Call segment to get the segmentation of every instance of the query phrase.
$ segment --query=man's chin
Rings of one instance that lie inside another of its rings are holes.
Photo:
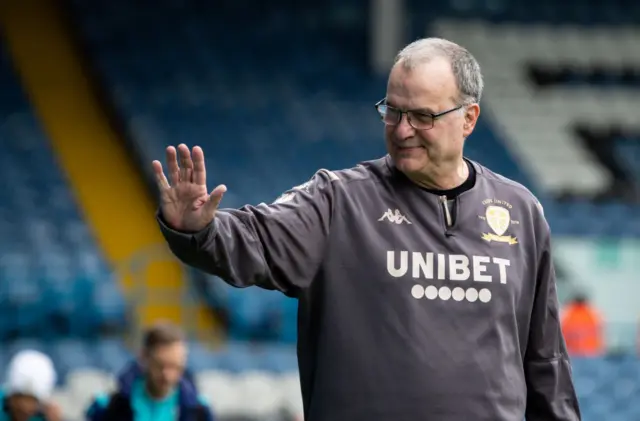
[[[395,166],[404,173],[412,173],[420,171],[423,167],[424,163],[423,159],[415,154],[411,153],[397,153],[393,158]]]

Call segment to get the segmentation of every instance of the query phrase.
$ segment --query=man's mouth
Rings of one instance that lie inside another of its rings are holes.
[[[420,145],[396,145],[396,147],[400,150],[405,150],[421,148],[423,147]]]

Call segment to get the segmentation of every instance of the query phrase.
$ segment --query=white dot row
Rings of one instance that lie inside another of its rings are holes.
[[[455,301],[461,301],[466,300],[470,302],[475,302],[478,300],[484,303],[488,303],[491,299],[491,291],[486,288],[480,289],[479,291],[475,288],[471,288],[465,289],[460,287],[456,287],[452,289],[446,286],[438,288],[432,285],[425,287],[417,284],[412,287],[411,292],[412,296],[416,299],[420,299],[425,298],[431,300],[438,298],[445,301],[452,299]]]

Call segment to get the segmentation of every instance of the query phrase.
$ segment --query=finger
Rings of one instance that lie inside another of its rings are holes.
[[[192,180],[193,164],[189,148],[184,144],[180,144],[178,147],[178,152],[180,160],[180,180],[184,182],[191,182]]]
[[[171,187],[163,171],[161,162],[155,159],[152,163],[153,170],[155,175],[158,187],[160,191],[166,190]]]
[[[194,146],[192,151],[193,169],[193,180],[195,184],[202,185],[206,185],[206,172],[204,156],[203,150],[198,146]]]
[[[177,159],[177,152],[175,147],[171,146],[166,148],[166,162],[167,162],[169,178],[173,186],[177,185],[180,181],[179,172],[180,171]]]
[[[214,215],[217,210],[222,199],[224,194],[226,193],[227,189],[225,185],[218,185],[211,193],[206,204],[205,203],[206,212],[211,215]]]

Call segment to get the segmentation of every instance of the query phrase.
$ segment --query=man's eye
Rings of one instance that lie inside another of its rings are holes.
[[[419,113],[415,113],[411,115],[411,118],[415,121],[426,123],[430,122],[432,120],[432,116]]]

